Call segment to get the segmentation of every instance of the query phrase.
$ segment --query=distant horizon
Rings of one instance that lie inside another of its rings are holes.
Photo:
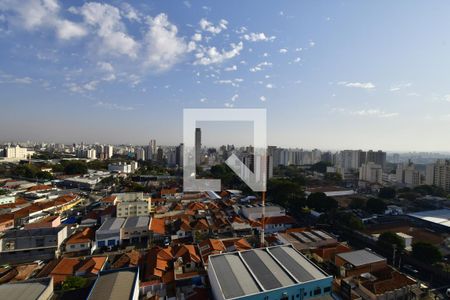
[[[378,151],[380,150],[389,154],[433,154],[450,155],[450,151],[446,150],[438,150],[430,151],[416,150],[404,151],[388,150],[377,148],[339,148],[341,149],[333,148],[320,148],[316,147],[310,148],[298,146],[291,146],[273,145],[269,144],[267,147],[274,146],[278,148],[286,149],[310,151],[317,149],[323,152],[336,152],[348,150],[374,151]],[[132,143],[113,143],[91,142],[82,141],[74,142],[43,141],[24,140],[12,142],[13,141],[4,141],[0,140],[0,145],[4,145],[8,144],[15,145],[29,143],[27,142],[37,144],[41,143],[50,144],[62,144],[68,146],[75,144],[79,145],[79,144],[83,143],[86,145],[101,145],[122,146],[143,147],[148,146],[148,144]],[[214,148],[218,149],[222,146],[232,145],[237,148],[240,148],[252,146],[251,144],[231,144],[209,145],[202,144],[202,148]],[[163,147],[176,147],[183,143],[182,142],[173,144],[159,144],[157,139],[155,145]]]

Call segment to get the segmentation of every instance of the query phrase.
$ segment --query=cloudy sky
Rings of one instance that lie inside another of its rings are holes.
[[[104,2],[37,0],[0,0],[0,141],[35,140],[70,142],[134,143],[144,144],[154,137],[161,144],[178,144],[182,138],[182,108],[267,108],[269,144],[282,146],[325,149],[370,148],[401,151],[416,150],[449,150],[450,146],[450,1],[255,1],[114,1]],[[231,126],[230,134],[214,134],[214,130],[205,131],[204,138],[209,144],[233,143],[238,132],[244,134],[252,131]]]

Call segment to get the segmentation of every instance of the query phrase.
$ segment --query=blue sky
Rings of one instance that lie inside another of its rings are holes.
[[[450,22],[448,1],[161,1],[95,2],[46,0],[0,1],[0,140],[38,140],[68,142],[80,141],[108,143],[147,143],[149,139],[156,138],[159,144],[176,144],[182,141],[182,108],[267,108],[269,143],[281,146],[330,149],[371,148],[399,151],[420,150],[438,151],[449,150],[450,106]],[[204,134],[205,144],[232,143],[238,139],[235,132],[248,133],[232,127],[232,133]]]

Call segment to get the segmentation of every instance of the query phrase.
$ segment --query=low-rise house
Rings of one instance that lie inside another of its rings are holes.
[[[4,214],[0,215],[0,232],[1,232],[14,228],[14,214]]]
[[[335,265],[339,270],[342,277],[357,276],[364,273],[368,273],[380,270],[386,268],[387,264],[387,259],[367,249],[362,249],[362,250],[340,253],[335,256]]]
[[[100,271],[104,268],[107,258],[106,256],[98,256],[94,257],[89,257],[85,259],[75,258],[62,258],[59,262],[50,273],[50,275],[53,279],[54,285],[57,286],[63,283],[68,277],[73,276],[82,276],[86,277],[93,276],[97,276]]]
[[[201,257],[204,265],[206,266],[208,263],[208,259],[210,255],[218,254],[226,252],[226,248],[224,244],[221,240],[215,239],[205,239],[205,240],[199,243],[199,248]]]
[[[61,245],[68,235],[68,230],[66,226],[62,226],[54,228],[42,228],[18,230],[9,230],[0,234],[0,264],[28,262],[38,260],[48,260],[53,258],[59,254],[59,250]]]
[[[286,215],[282,216],[276,216],[266,217],[261,221],[264,225],[265,231],[268,233],[279,232],[284,231],[290,228],[292,228],[296,221],[293,217]]]
[[[222,242],[226,248],[226,252],[230,252],[239,251],[249,250],[253,248],[245,238],[234,238],[230,239],[223,239]]]
[[[132,300],[139,300],[139,268],[125,268],[122,269],[103,271],[99,274],[87,299],[90,300],[125,299]]]
[[[121,254],[118,255],[111,260],[112,262],[110,266],[110,269],[118,269],[130,267],[139,267],[139,266],[141,262],[141,255],[139,251],[133,250],[128,252]]]
[[[162,188],[160,194],[161,194],[161,198],[168,200],[169,199],[176,199],[177,195],[177,188]]]
[[[96,244],[98,248],[105,247],[112,247],[120,245],[120,230],[126,220],[123,218],[111,218],[106,220],[96,232]]]
[[[163,218],[156,218],[152,217],[149,223],[149,228],[151,239],[154,241],[159,241],[163,240],[166,236],[168,236],[166,229],[165,219]]]
[[[38,220],[38,221],[31,223],[25,224],[24,228],[26,229],[39,228],[48,228],[57,227],[61,225],[61,219],[59,215],[50,215],[48,216],[43,218]]]
[[[340,281],[340,294],[344,300],[361,299],[377,300],[390,299],[415,299],[416,294],[419,289],[420,285],[417,281],[399,272],[388,266],[379,270],[345,278]]]
[[[31,278],[38,273],[43,264],[36,262],[32,262],[34,263],[29,263],[12,266],[8,265],[4,266],[0,268],[0,284],[11,282],[27,280]]]
[[[146,256],[146,270],[144,278],[147,280],[157,280],[164,284],[168,284],[172,283],[176,280],[185,281],[189,281],[194,278],[205,275],[200,254],[196,246],[188,244],[184,244],[171,247],[162,248],[160,247],[154,247],[150,249]]]
[[[210,231],[210,227],[206,219],[200,219],[196,221],[195,221],[192,227],[193,236],[196,237],[200,237],[208,235]]]
[[[262,205],[256,204],[254,205],[244,205],[240,206],[240,208],[241,214],[250,220],[257,220],[262,218],[263,214],[263,209]],[[264,209],[264,216],[267,217],[272,217],[285,216],[286,212],[284,208],[270,203],[267,203]]]
[[[91,228],[87,227],[89,228],[85,228],[82,230],[77,232],[68,238],[65,244],[66,244],[65,251],[68,253],[90,253],[92,247],[94,243],[95,234],[95,230]]]
[[[336,244],[323,246],[315,249],[312,249],[311,252],[314,259],[319,262],[323,263],[325,262],[330,263],[335,261],[335,257],[337,254],[344,253],[352,251],[352,249],[347,245],[340,243]]]
[[[125,221],[123,225],[120,230],[120,234],[121,244],[126,244],[147,243],[149,235],[149,230],[148,230],[150,218],[147,216],[134,216],[132,217],[128,217]]]

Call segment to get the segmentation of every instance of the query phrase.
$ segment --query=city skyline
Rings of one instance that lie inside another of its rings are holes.
[[[268,144],[290,147],[329,149],[378,149],[389,151],[448,151],[446,136],[449,119],[450,91],[446,86],[446,73],[450,65],[447,42],[450,22],[445,13],[450,4],[439,0],[434,6],[410,1],[363,3],[348,1],[313,5],[303,2],[266,3],[262,6],[256,1],[238,2],[185,1],[177,3],[157,2],[144,4],[136,1],[125,3],[111,2],[105,3],[74,1],[69,4],[54,0],[26,1],[19,7],[12,1],[0,1],[0,84],[2,91],[0,117],[0,140],[52,140],[67,143],[75,140],[88,142],[145,144],[149,138],[154,138],[167,145],[176,145],[182,141],[182,112],[184,108],[267,108],[268,124]],[[204,133],[204,140],[217,145],[223,144],[221,140],[233,140],[233,134],[226,137],[226,128],[214,136]],[[382,13],[383,25],[378,21]]]

